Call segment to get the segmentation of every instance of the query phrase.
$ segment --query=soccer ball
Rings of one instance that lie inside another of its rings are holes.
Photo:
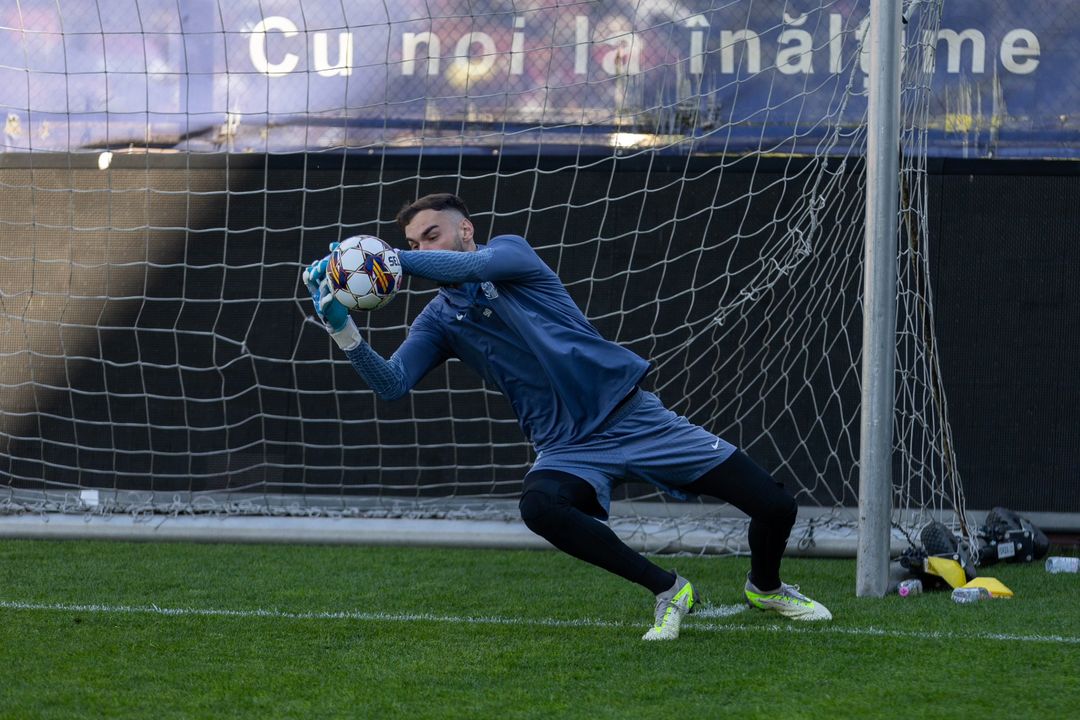
[[[376,310],[389,303],[399,288],[402,274],[400,260],[395,250],[379,238],[367,235],[346,238],[332,254],[326,270],[334,298],[348,309]]]

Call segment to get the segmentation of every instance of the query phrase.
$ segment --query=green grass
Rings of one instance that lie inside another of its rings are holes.
[[[786,559],[784,576],[830,607],[836,618],[831,624],[798,625],[761,612],[743,612],[724,618],[689,618],[675,643],[644,643],[639,638],[651,620],[651,599],[644,590],[554,552],[453,550],[267,545],[156,544],[0,540],[0,718],[386,718],[891,717],[1071,717],[1080,705],[1079,576],[1046,574],[1041,565],[997,565],[986,570],[1016,591],[1016,599],[957,607],[944,592],[908,598],[855,599],[853,560]],[[746,558],[661,558],[693,581],[718,605],[739,604]],[[275,610],[283,614],[270,617],[116,612],[118,606],[244,611]],[[319,616],[339,612],[425,614],[429,619],[378,620]],[[470,615],[521,621],[504,624],[445,620]],[[56,609],[57,605],[106,606],[113,609]],[[544,621],[602,620],[579,626]],[[13,603],[51,607],[15,609]]]

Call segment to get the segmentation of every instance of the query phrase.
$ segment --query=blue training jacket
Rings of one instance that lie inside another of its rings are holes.
[[[371,385],[382,397],[393,398],[408,392],[428,372],[447,359],[457,357],[507,397],[527,438],[540,451],[580,441],[593,433],[647,372],[650,364],[634,353],[602,337],[574,303],[561,281],[520,235],[500,235],[475,252],[435,251],[400,251],[404,272],[456,285],[442,288],[414,321],[407,338],[390,359],[396,388],[389,390]],[[359,373],[371,382],[373,351],[365,344],[347,353]]]

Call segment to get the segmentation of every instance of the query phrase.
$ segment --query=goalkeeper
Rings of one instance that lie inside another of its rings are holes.
[[[314,263],[303,273],[318,315],[359,374],[380,397],[389,401],[406,395],[424,375],[449,358],[458,358],[507,397],[525,434],[537,451],[537,460],[524,479],[519,509],[526,526],[562,551],[643,586],[656,596],[655,619],[644,640],[677,639],[682,618],[699,601],[691,582],[631,550],[606,524],[612,488],[624,481],[647,482],[680,499],[706,494],[729,502],[749,516],[750,569],[744,589],[748,604],[798,620],[831,620],[830,611],[780,579],[780,563],[798,509],[792,495],[746,455],[727,442],[664,407],[658,397],[639,386],[650,365],[631,351],[604,339],[585,318],[556,275],[520,236],[498,235],[485,246],[476,243],[468,209],[461,199],[448,193],[425,196],[404,207],[396,218],[412,250],[399,252],[403,272],[439,282],[440,292],[413,321],[407,338],[387,361],[365,342],[345,307],[331,297],[325,275],[327,257]]]

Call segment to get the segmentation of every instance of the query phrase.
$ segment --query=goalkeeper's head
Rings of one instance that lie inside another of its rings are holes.
[[[402,229],[411,249],[416,250],[438,250],[471,251],[477,250],[474,240],[475,230],[466,205],[458,196],[448,193],[438,193],[424,196],[404,206],[397,216],[397,222]]]

